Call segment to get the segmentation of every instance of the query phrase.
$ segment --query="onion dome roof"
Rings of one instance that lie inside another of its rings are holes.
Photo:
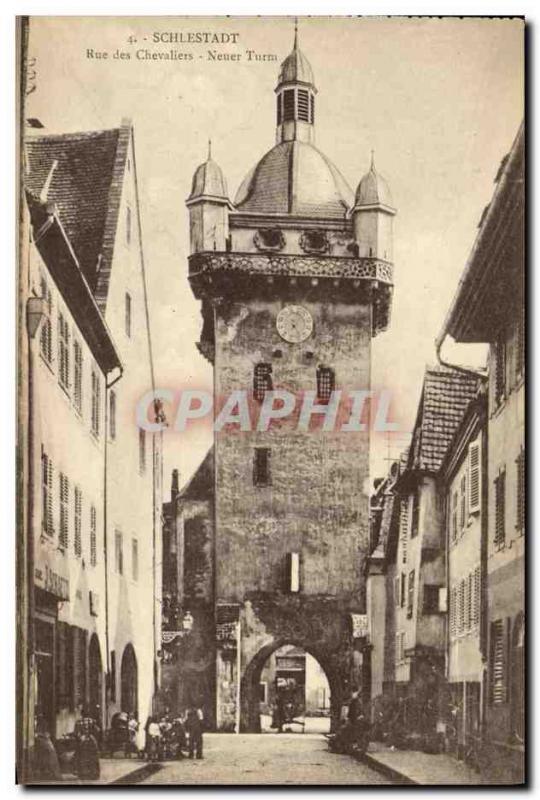
[[[384,205],[393,208],[393,203],[391,193],[387,182],[376,170],[372,159],[370,170],[364,175],[360,181],[356,192],[355,201],[355,206]]]
[[[212,197],[223,199],[227,199],[228,195],[226,181],[222,171],[218,164],[212,159],[209,151],[208,160],[197,167],[193,177],[191,193],[188,199],[189,201],[201,196]]]

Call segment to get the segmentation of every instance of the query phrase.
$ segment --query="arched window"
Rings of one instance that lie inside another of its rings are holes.
[[[138,671],[135,653],[132,644],[127,644],[123,653],[121,665],[121,710],[130,713],[138,714]]]

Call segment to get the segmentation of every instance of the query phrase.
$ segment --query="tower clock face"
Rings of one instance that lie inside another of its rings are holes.
[[[286,341],[293,343],[299,343],[304,341],[310,336],[313,330],[313,319],[309,311],[301,306],[295,305],[289,305],[282,309],[277,316],[276,325],[279,335]]]

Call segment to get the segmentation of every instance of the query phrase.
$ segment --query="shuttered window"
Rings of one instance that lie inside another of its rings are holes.
[[[516,460],[516,529],[523,534],[525,529],[525,456],[524,451],[522,448]]]
[[[495,386],[494,384],[495,396],[494,398],[496,407],[501,403],[505,396],[506,390],[506,364],[507,360],[506,343],[504,333],[501,333],[498,340],[495,345]]]
[[[92,397],[91,416],[91,431],[97,438],[100,433],[101,409],[100,405],[101,403],[101,388],[98,372],[93,368],[91,376]]]
[[[111,440],[116,440],[116,393],[111,389],[109,397],[109,433]]]
[[[43,533],[50,537],[54,537],[53,514],[53,465],[51,460],[46,453],[42,450],[42,529]]]
[[[465,612],[465,581],[461,580],[458,587],[458,602],[457,609],[458,613],[457,624],[457,630],[458,634],[462,634],[464,630]]]
[[[295,89],[286,89],[283,94],[283,121],[291,121],[295,119]]]
[[[115,532],[115,569],[118,574],[123,575],[123,536],[121,531],[117,530]]]
[[[491,678],[490,689],[491,701],[493,705],[503,704],[506,700],[506,664],[505,631],[504,620],[497,620],[491,623],[490,640],[490,672]]]
[[[409,498],[402,498],[400,505],[400,535],[402,554],[402,563],[406,564],[407,562],[408,527],[409,515]]]
[[[469,513],[473,514],[479,512],[481,508],[481,450],[479,441],[475,441],[470,443],[468,450],[468,466],[469,478],[468,487]]]
[[[495,496],[495,512],[494,516],[495,528],[495,535],[494,540],[496,548],[502,548],[505,544],[505,516],[506,474],[503,468],[494,482]]]
[[[90,509],[90,560],[91,566],[95,567],[97,563],[97,514],[96,509],[93,504]]]
[[[405,606],[406,594],[406,577],[405,573],[401,573],[400,580],[400,606],[403,607]]]
[[[465,583],[466,606],[465,615],[465,627],[467,631],[470,631],[473,623],[473,617],[474,595],[475,590],[474,577],[474,573],[470,573]]]
[[[322,404],[327,404],[330,400],[335,387],[335,373],[333,369],[326,366],[321,365],[317,367],[316,377],[317,387],[317,401]]]
[[[394,580],[394,590],[395,602],[396,606],[400,606],[401,602],[400,591],[401,584],[400,580],[400,576],[396,576]]]
[[[64,550],[67,550],[69,545],[69,482],[67,477],[64,473],[60,473],[59,480],[59,499],[60,507],[59,530],[59,547]]]
[[[466,473],[461,477],[460,484],[460,527],[462,532],[464,531],[466,524],[467,519],[466,508],[466,492],[467,484]]]
[[[451,589],[450,596],[450,633],[453,638],[457,635],[457,607],[458,597],[457,586],[454,585]]]
[[[481,594],[481,571],[480,566],[477,566],[474,571],[473,575],[474,587],[474,599],[472,609],[472,625],[475,627],[480,624]]]
[[[253,397],[259,402],[263,401],[267,391],[272,391],[273,387],[272,376],[272,365],[269,363],[259,363],[255,365],[253,376]]]
[[[409,572],[408,587],[407,610],[407,617],[411,619],[413,615],[414,599],[415,575],[414,570]]]
[[[270,448],[261,447],[257,447],[254,451],[253,478],[253,482],[255,486],[266,486],[270,485],[271,481],[270,461],[271,453]]]
[[[41,325],[40,334],[40,344],[41,354],[50,365],[52,361],[52,295],[47,285],[45,278],[41,277],[41,294],[42,298],[45,302],[47,314]]]
[[[69,390],[70,367],[69,356],[69,328],[67,320],[60,311],[58,318],[58,380],[60,384],[64,389]]]
[[[82,553],[82,491],[77,485],[74,489],[74,552],[77,557],[81,557]]]
[[[73,362],[74,366],[73,387],[73,401],[76,409],[80,414],[82,410],[82,388],[83,384],[82,361],[82,348],[80,343],[76,340],[73,341]]]
[[[297,91],[298,119],[303,121],[310,122],[310,111],[309,94],[307,90],[299,89]]]
[[[458,537],[458,495],[457,491],[454,491],[452,497],[451,527],[452,542],[455,543]]]

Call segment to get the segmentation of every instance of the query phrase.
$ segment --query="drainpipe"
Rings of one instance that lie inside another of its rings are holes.
[[[108,461],[109,407],[109,390],[119,381],[123,374],[123,366],[118,366],[119,373],[109,384],[107,380],[109,373],[107,372],[105,378],[105,402],[104,425],[104,486],[103,493],[104,497],[103,506],[103,542],[105,599],[104,603],[105,607],[105,631],[106,653],[106,672],[107,678],[105,690],[105,726],[107,729],[109,722],[109,706],[111,679],[110,670],[110,653],[109,620],[108,569],[108,549],[107,545],[108,539],[107,523],[108,481],[107,465]]]

